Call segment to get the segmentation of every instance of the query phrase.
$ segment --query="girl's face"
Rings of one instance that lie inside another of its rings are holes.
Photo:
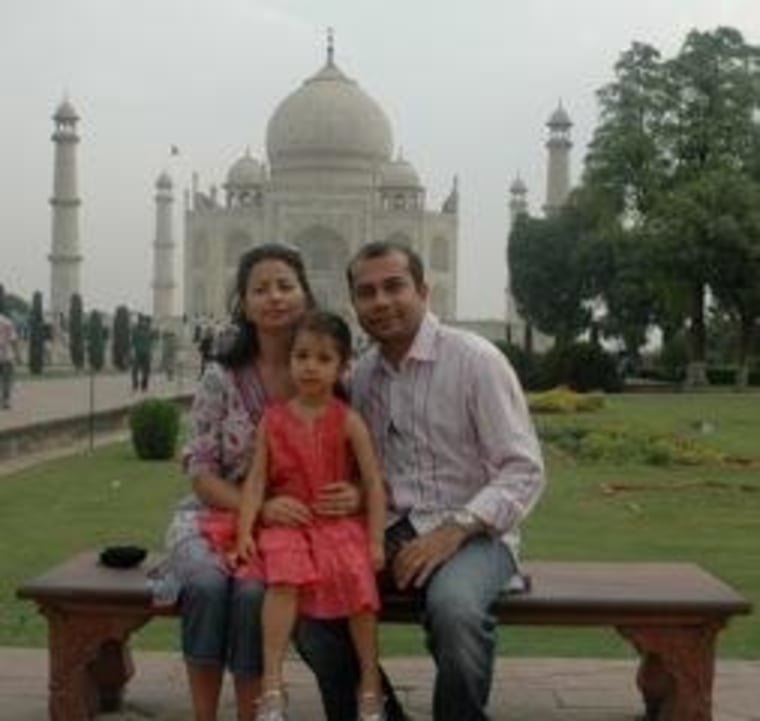
[[[345,363],[341,357],[335,339],[328,335],[305,330],[297,332],[290,357],[290,372],[299,397],[312,402],[328,400],[332,395],[335,383],[339,380],[345,369]]]
[[[275,332],[291,328],[305,313],[307,306],[307,298],[294,269],[282,260],[268,259],[259,262],[251,268],[245,292],[242,298],[242,307],[245,317],[249,322],[253,322],[260,333]]]

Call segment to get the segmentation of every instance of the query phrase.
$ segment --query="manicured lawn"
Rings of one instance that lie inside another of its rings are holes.
[[[711,394],[629,395],[609,397],[605,409],[595,413],[537,418],[538,425],[616,427],[692,437],[702,444],[745,460],[743,465],[729,463],[674,467],[631,464],[617,460],[582,461],[548,446],[546,450],[550,481],[546,494],[525,527],[523,557],[540,559],[696,561],[737,588],[756,605],[760,603],[760,544],[760,394]],[[99,450],[91,456],[56,461],[0,479],[1,534],[0,546],[0,645],[45,645],[45,625],[31,605],[14,599],[14,589],[23,579],[35,575],[81,549],[128,541],[159,548],[172,504],[187,491],[176,464],[136,461],[127,443]],[[501,651],[522,655],[616,656],[631,653],[612,633],[596,630],[502,628]],[[720,656],[739,658],[760,658],[760,619],[757,614],[734,621],[721,636]],[[423,649],[420,631],[409,627],[383,627],[384,653],[417,653]],[[176,648],[176,620],[152,622],[139,636],[138,645],[149,648]]]

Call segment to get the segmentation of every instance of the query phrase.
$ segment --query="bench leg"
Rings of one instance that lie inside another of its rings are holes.
[[[645,627],[618,627],[619,632],[632,643],[642,657],[637,682],[644,698],[647,721],[712,721],[712,696],[715,655],[715,641],[722,624],[705,624],[701,626]]]
[[[127,645],[130,634],[149,620],[150,616],[102,616],[93,608],[76,611],[48,607],[41,609],[48,621],[49,675],[49,713],[51,721],[88,721],[99,711],[117,710],[120,705],[124,686],[134,671]]]
[[[134,666],[128,644],[125,642],[109,640],[100,646],[97,656],[88,669],[89,675],[97,691],[97,703],[99,711],[108,712],[118,711],[122,707],[123,692],[127,682],[134,674]]]

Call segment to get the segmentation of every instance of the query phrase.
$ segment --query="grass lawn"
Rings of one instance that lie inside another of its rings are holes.
[[[611,460],[582,461],[549,445],[545,448],[549,480],[548,491],[524,528],[524,557],[538,559],[695,561],[733,585],[758,606],[760,602],[760,449],[760,394],[626,395],[608,397],[605,409],[595,413],[537,417],[538,425],[629,429],[694,438],[701,444],[746,460],[744,464],[717,463],[689,466],[657,466]],[[135,460],[129,444],[116,444],[87,456],[55,461],[0,478],[1,531],[0,544],[0,645],[43,646],[46,642],[44,621],[29,603],[16,600],[13,591],[21,581],[39,573],[81,549],[128,541],[158,548],[173,503],[186,492],[186,484],[174,463],[152,463]],[[500,651],[517,655],[619,656],[631,653],[613,634],[600,630],[503,628]],[[760,659],[760,618],[757,614],[734,621],[721,636],[720,656]],[[383,626],[384,654],[421,652],[422,636],[415,627]],[[138,647],[176,649],[176,620],[154,621],[138,635]]]

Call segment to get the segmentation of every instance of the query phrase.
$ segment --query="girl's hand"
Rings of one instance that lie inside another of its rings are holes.
[[[261,522],[265,525],[271,525],[293,527],[303,526],[311,523],[312,519],[312,515],[309,507],[296,498],[288,496],[277,496],[266,501],[262,507],[260,515]]]
[[[317,514],[327,516],[341,516],[354,515],[360,511],[362,499],[360,489],[355,485],[347,481],[335,481],[324,486],[312,507]]]
[[[236,564],[239,565],[252,559],[256,555],[257,549],[255,541],[252,534],[246,534],[244,537],[238,540],[237,547],[235,552],[236,556]]]
[[[376,572],[381,570],[385,565],[385,553],[383,541],[374,541],[370,543],[370,557],[372,562],[373,568]]]

